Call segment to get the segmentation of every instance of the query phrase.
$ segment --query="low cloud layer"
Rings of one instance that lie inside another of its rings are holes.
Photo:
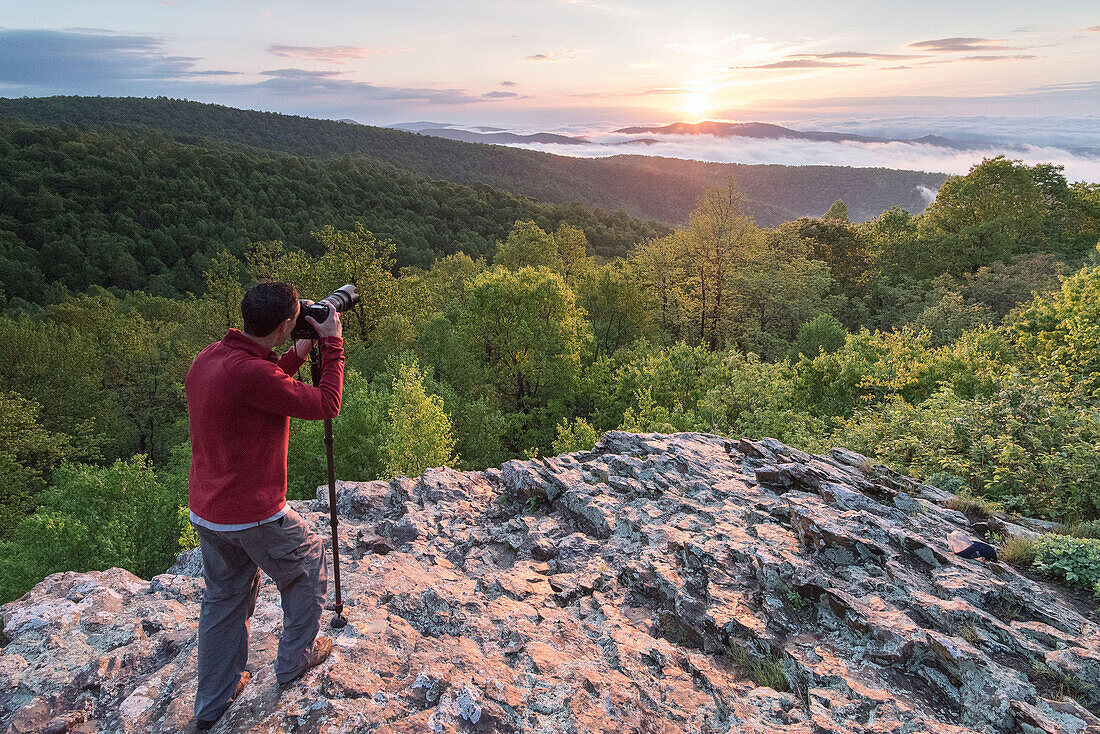
[[[1077,154],[1057,147],[1026,145],[1014,148],[992,145],[960,150],[924,144],[903,143],[820,142],[790,139],[721,138],[707,135],[645,135],[657,143],[618,145],[624,140],[637,136],[598,133],[589,135],[590,144],[578,145],[527,144],[520,147],[562,155],[589,157],[628,154],[659,156],[715,162],[797,165],[829,165],[919,170],[962,175],[984,158],[1003,154],[1029,163],[1052,162],[1066,166],[1065,174],[1072,180],[1100,181],[1100,157]]]

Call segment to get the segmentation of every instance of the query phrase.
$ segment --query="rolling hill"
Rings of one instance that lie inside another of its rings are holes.
[[[924,209],[927,199],[923,192],[938,189],[946,177],[942,174],[875,168],[725,164],[637,155],[621,155],[595,159],[577,158],[501,146],[451,140],[394,129],[262,112],[163,98],[52,97],[42,98],[0,99],[0,114],[42,124],[70,124],[83,128],[107,126],[143,127],[158,130],[183,143],[212,139],[304,156],[367,156],[427,177],[465,184],[480,184],[554,203],[576,203],[672,224],[683,223],[704,190],[734,176],[746,195],[758,224],[771,227],[800,216],[820,216],[837,198],[843,198],[854,220],[868,219],[895,205],[916,213]]]

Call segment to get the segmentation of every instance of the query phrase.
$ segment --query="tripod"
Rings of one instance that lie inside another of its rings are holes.
[[[338,542],[338,523],[333,449],[334,439],[331,419],[324,419],[324,441],[326,450],[328,489],[334,570],[335,593],[334,616],[331,622],[331,626],[338,629],[346,626],[347,622],[343,615],[343,607],[341,591]],[[312,385],[319,385],[322,373],[322,366],[318,342],[315,338],[311,344],[310,357],[310,370]]]

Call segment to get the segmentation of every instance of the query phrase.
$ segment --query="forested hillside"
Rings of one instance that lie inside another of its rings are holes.
[[[391,129],[232,108],[171,99],[52,97],[0,100],[0,114],[44,124],[71,124],[83,127],[112,125],[139,126],[160,130],[183,142],[215,139],[300,155],[366,155],[428,177],[466,184],[480,183],[547,202],[574,202],[611,211],[623,209],[633,216],[673,224],[685,222],[704,190],[735,176],[747,200],[749,211],[760,226],[774,226],[801,216],[820,216],[837,198],[844,198],[853,221],[867,220],[896,205],[916,214],[928,203],[917,187],[935,190],[946,179],[943,174],[868,168],[725,164],[633,155],[596,159],[575,158],[500,146],[461,142]]]
[[[587,236],[562,211],[489,191],[399,178],[388,168],[347,169],[298,157],[179,143],[153,134],[56,130],[4,123],[4,290],[9,296],[0,330],[0,597],[13,598],[48,571],[122,566],[145,576],[161,571],[188,536],[184,509],[189,450],[182,380],[196,352],[238,324],[241,293],[259,276],[291,280],[314,299],[350,281],[365,298],[344,320],[348,367],[342,412],[335,422],[338,477],[351,481],[418,473],[429,466],[486,467],[507,459],[590,447],[601,430],[703,431],[732,436],[773,436],[805,450],[847,445],[911,475],[973,496],[975,505],[1077,522],[1100,519],[1100,256],[1100,185],[1068,184],[1057,167],[991,159],[946,182],[933,206],[917,217],[895,208],[866,223],[853,223],[840,200],[821,218],[802,218],[771,229],[755,225],[734,182],[708,190],[686,225],[659,236],[626,219],[618,237],[640,237],[623,258],[593,258]],[[306,496],[323,480],[323,445],[318,422],[292,421],[290,496]],[[415,251],[435,261],[397,271],[398,241],[428,221],[443,244]],[[450,240],[469,211],[484,211],[485,239]],[[176,269],[203,280],[191,294],[176,298]],[[342,196],[367,198],[374,205],[340,208]],[[493,201],[517,218],[504,230]],[[489,258],[488,241],[496,230],[505,236]],[[36,306],[27,284],[49,291]],[[111,233],[100,238],[76,237],[84,229]],[[156,239],[138,237],[159,219]],[[149,270],[153,257],[165,264],[167,273]]]
[[[565,222],[582,228],[595,253],[607,256],[624,255],[635,242],[666,233],[666,226],[572,205],[547,204],[480,185],[468,186],[427,179],[365,156],[326,159],[248,148],[204,138],[185,143],[151,130],[57,128],[0,118],[0,278],[7,298],[42,303],[51,298],[46,291],[63,287],[79,293],[94,285],[173,296],[200,291],[212,257],[222,249],[242,257],[249,242],[272,239],[317,255],[310,232],[324,224],[349,229],[358,223],[397,243],[396,264],[428,266],[438,257],[460,252],[489,257],[517,219],[532,219],[549,230]]]

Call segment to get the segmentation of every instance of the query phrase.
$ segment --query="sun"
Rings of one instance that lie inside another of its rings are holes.
[[[689,92],[684,96],[683,103],[683,110],[692,122],[700,121],[707,113],[710,109],[710,102],[709,95],[705,92]]]

